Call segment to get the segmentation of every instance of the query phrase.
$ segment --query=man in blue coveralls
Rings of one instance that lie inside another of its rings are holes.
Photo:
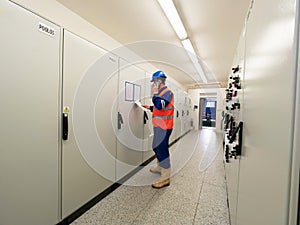
[[[161,188],[170,185],[170,174],[171,170],[170,167],[169,140],[171,134],[173,129],[174,102],[174,96],[171,90],[168,89],[165,85],[165,81],[167,77],[163,71],[158,71],[153,74],[151,82],[153,82],[152,86],[152,90],[153,96],[152,98],[153,106],[144,105],[144,107],[150,109],[152,113],[152,121],[154,132],[153,142],[152,147],[154,152],[157,159],[157,167],[149,169],[152,172],[161,174],[160,179],[156,182],[152,184],[152,188]]]

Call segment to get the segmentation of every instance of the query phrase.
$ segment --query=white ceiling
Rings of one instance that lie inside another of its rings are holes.
[[[129,44],[128,46],[146,59],[157,61],[154,65],[163,70],[169,75],[184,85],[190,85],[196,82],[201,82],[200,78],[197,74],[190,60],[182,47],[181,43],[162,10],[159,3],[155,0],[56,0],[111,36],[116,40],[125,45]],[[225,82],[230,72],[234,55],[243,26],[250,0],[173,0],[176,7],[181,17],[198,56],[200,63],[203,67],[209,82]]]

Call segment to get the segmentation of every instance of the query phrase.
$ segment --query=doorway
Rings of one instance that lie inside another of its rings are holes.
[[[215,97],[210,97],[202,98],[201,96],[199,103],[199,129],[206,128],[215,128],[216,126],[216,121],[217,103],[217,98]]]

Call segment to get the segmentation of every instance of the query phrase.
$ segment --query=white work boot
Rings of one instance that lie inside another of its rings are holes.
[[[155,173],[161,174],[161,167],[159,166],[159,162],[157,159],[157,166],[153,168],[150,168],[150,172]]]
[[[170,174],[171,170],[170,168],[166,169],[161,167],[161,175],[160,179],[156,182],[152,184],[153,189],[154,188],[158,188],[157,189],[165,187],[170,185]]]

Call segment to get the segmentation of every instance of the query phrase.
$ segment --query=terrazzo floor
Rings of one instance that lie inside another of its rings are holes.
[[[141,170],[121,186],[72,223],[72,225],[136,225],[230,225],[228,212],[225,173],[222,150],[222,137],[213,130],[209,129],[203,129],[200,131],[192,131],[170,148],[172,169],[171,186],[161,189],[153,189],[150,184],[154,180],[158,179],[159,175],[150,173],[148,169],[156,163],[154,161]]]

